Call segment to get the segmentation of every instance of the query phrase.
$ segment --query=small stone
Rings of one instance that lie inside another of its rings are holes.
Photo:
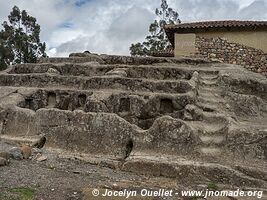
[[[216,54],[212,53],[209,55],[211,58],[215,58],[216,56]]]
[[[20,148],[18,147],[13,147],[9,150],[9,154],[10,153],[12,158],[18,160],[22,160],[23,158],[22,152]]]
[[[31,157],[32,153],[31,147],[30,147],[26,145],[22,145],[20,148],[24,159],[29,159]]]
[[[60,75],[59,74],[61,73],[59,71],[53,68],[49,68],[47,71],[47,73],[54,74]]]
[[[117,76],[127,77],[127,73],[125,68],[118,68],[113,70],[112,70],[106,73],[106,75],[110,75]]]
[[[32,155],[32,160],[38,160],[36,159],[42,156],[42,154],[40,153],[35,154],[33,157]]]
[[[42,150],[38,148],[32,148],[32,154],[37,154],[35,155],[40,154],[42,153]]]
[[[209,59],[213,62],[222,63],[224,62],[219,59],[215,58],[213,58]]]
[[[112,189],[112,187],[108,185],[104,185],[103,188],[106,189]]]
[[[8,165],[8,161],[4,158],[0,157],[0,166],[3,166]]]
[[[41,156],[36,159],[38,162],[42,162],[47,160],[47,157],[45,156]]]
[[[114,183],[113,185],[112,183],[112,189],[115,190],[120,190],[120,188],[118,184]]]
[[[267,60],[267,57],[263,56],[262,58],[261,56],[261,61],[263,61]]]
[[[190,112],[186,111],[184,114],[184,119],[190,121],[194,120],[193,119],[193,117]]]

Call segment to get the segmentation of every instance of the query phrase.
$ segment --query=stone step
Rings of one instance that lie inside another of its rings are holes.
[[[231,121],[231,119],[230,119],[223,113],[219,113],[207,112],[203,112],[203,121],[206,123],[208,123],[212,125],[213,124],[219,124],[223,126],[223,127],[228,126],[229,126],[229,125]]]
[[[23,86],[28,87],[39,87],[43,88],[50,87],[56,87],[60,85],[63,87],[67,87],[73,89],[83,90],[98,89],[119,89],[131,91],[157,92],[170,93],[185,93],[192,90],[193,87],[188,81],[182,80],[173,81],[169,80],[160,80],[136,79],[121,77],[111,77],[107,76],[99,77],[83,77],[61,76],[54,76],[46,74],[15,74],[0,74],[0,86],[8,86],[19,87]]]
[[[225,137],[221,135],[217,135],[211,136],[203,135],[205,136],[200,136],[201,141],[205,144],[221,144],[225,139]]]
[[[104,64],[104,61],[99,58],[95,57],[53,57],[51,58],[43,58],[39,59],[39,63],[79,63],[94,62],[98,62]]]
[[[111,95],[120,95],[118,94],[127,95],[133,95],[146,96],[147,99],[150,96],[159,96],[157,95],[164,96],[169,96],[170,94],[169,93],[159,92],[155,92],[137,91],[133,91],[118,89],[100,89],[80,90],[70,88],[58,86],[59,87],[52,87],[40,88],[30,87],[32,88],[19,87],[1,86],[0,90],[0,101],[2,100],[1,99],[5,99],[6,97],[10,98],[10,95],[19,93],[20,94],[26,95],[31,94],[36,92],[36,90],[41,90],[49,92],[53,91],[56,92],[65,93],[63,92],[70,93],[83,93],[91,95],[93,94],[100,95],[106,95],[104,96]],[[171,95],[177,99],[178,98],[182,96],[190,96],[190,93],[184,93],[180,94],[179,93]]]
[[[219,95],[221,94],[216,93],[216,91],[212,92],[214,93],[210,92],[202,92],[198,91],[198,96],[201,98],[214,98],[221,99],[223,98]]]
[[[53,74],[53,72],[58,75],[69,76],[84,76],[88,77],[97,76],[106,76],[104,75],[113,76],[119,76],[131,78],[139,78],[161,80],[171,80],[184,79],[189,80],[192,75],[192,70],[187,69],[183,67],[182,68],[172,67],[153,66],[149,66],[141,65],[143,66],[116,65],[112,64],[108,65],[101,65],[94,63],[73,63],[61,64],[51,63],[45,64],[41,63],[35,64],[24,64],[16,65],[12,66],[12,69],[8,72],[11,74],[36,74],[49,73]]]
[[[217,80],[202,80],[201,83],[202,85],[209,86],[217,86]]]
[[[4,98],[9,95],[13,93],[16,93],[17,89],[18,88],[8,87],[0,87],[0,101],[3,97]]]
[[[200,70],[198,71],[201,77],[204,76],[204,77],[209,76],[218,76],[219,72],[218,70],[214,70],[210,69],[212,70]]]
[[[118,64],[139,65],[150,65],[156,63],[164,63],[168,62],[168,59],[164,58],[150,57],[137,57],[127,56],[107,55],[98,55],[94,54],[86,55],[79,55],[75,54],[77,55],[72,55],[69,57],[59,57],[43,58],[39,59],[39,63],[77,63],[94,62],[98,62],[102,64]],[[187,61],[183,61],[184,63]]]
[[[225,103],[225,100],[222,98],[216,97],[211,95],[208,97],[207,95],[206,97],[200,96],[198,97],[198,101],[205,104],[209,104],[214,105],[218,104]]]
[[[94,61],[98,62],[102,64],[117,64],[138,65],[148,65],[164,63],[173,64],[194,64],[192,65],[201,64],[205,64],[210,63],[205,60],[200,58],[191,58],[187,57],[179,58],[175,58],[153,57],[146,57],[126,56],[112,55],[100,54],[102,55],[93,54],[73,53],[75,54],[71,54],[69,58],[58,58],[60,57],[54,58],[41,58],[38,63],[65,63],[63,62],[75,63],[90,62]]]
[[[211,157],[218,156],[222,153],[220,148],[216,147],[202,147],[200,150],[201,153],[207,156],[213,156]]]
[[[42,137],[38,135],[34,136],[16,136],[4,135],[0,135],[0,140],[4,142],[16,145],[21,144],[27,144],[29,145],[34,143],[38,141],[38,140]]]
[[[209,136],[215,134],[222,134],[226,133],[227,129],[227,125],[223,123],[218,122],[216,123],[211,123],[207,121],[187,121],[186,123],[188,124],[195,130],[199,133]]]
[[[199,77],[203,80],[207,80],[209,81],[213,80],[217,80],[219,76],[217,75],[208,75],[204,74],[206,75],[202,75]]]
[[[207,87],[203,86],[205,87],[201,86],[200,86],[198,90],[200,94],[201,93],[216,93],[217,94],[218,92],[218,95],[221,91],[222,90],[215,87]]]
[[[203,120],[201,121],[190,121],[186,122],[189,123],[192,128],[201,133],[205,135],[211,136],[212,135],[217,134],[221,135],[221,134],[225,135],[228,131],[229,125],[230,124],[229,120],[224,114],[216,113],[203,112]]]
[[[149,155],[144,155],[136,153],[130,156],[122,166],[122,170],[132,172],[149,176],[161,176],[165,177],[176,178],[182,181],[185,180],[197,181],[202,180],[208,180],[215,183],[219,183],[235,185],[239,187],[242,185],[251,186],[255,186],[263,188],[261,184],[266,185],[267,183],[263,180],[249,176],[243,173],[228,166],[223,165],[210,162],[197,162],[199,161],[185,159],[178,156],[164,155],[158,155],[158,156],[147,154]],[[218,157],[220,152],[216,149],[213,150],[209,149],[202,149],[207,153],[211,152]],[[261,172],[265,174],[267,172]]]
[[[196,105],[204,111],[207,112],[216,112],[218,110],[218,106],[214,104],[212,105],[201,102],[197,102]]]

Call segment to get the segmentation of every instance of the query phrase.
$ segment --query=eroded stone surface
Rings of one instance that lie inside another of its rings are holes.
[[[124,57],[81,53],[73,54],[68,58],[57,58],[43,59],[37,64],[15,65],[0,74],[0,126],[1,136],[10,137],[46,137],[46,146],[73,152],[81,153],[92,156],[90,162],[118,169],[157,176],[180,177],[189,174],[192,180],[215,181],[224,184],[237,185],[241,183],[245,186],[254,187],[266,186],[266,178],[267,138],[267,79],[263,76],[246,70],[238,66],[219,63],[211,63],[201,59],[179,58],[150,58]],[[242,170],[244,165],[251,166],[251,171]],[[261,171],[263,176],[257,176],[256,171]],[[165,160],[170,155],[172,159]],[[257,163],[256,167],[251,164]]]

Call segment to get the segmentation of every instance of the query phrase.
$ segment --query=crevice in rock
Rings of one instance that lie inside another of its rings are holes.
[[[8,120],[9,115],[8,111],[5,115],[5,116],[1,124],[1,126],[0,129],[1,127],[0,134],[4,134]]]
[[[87,98],[85,94],[79,94],[78,97],[78,107],[84,107],[86,103],[86,98]]]
[[[26,98],[25,101],[25,108],[33,110],[35,110],[34,105],[33,99],[31,98]]]
[[[43,148],[47,140],[46,137],[42,136],[39,140],[32,144],[31,147],[38,148],[40,149]]]
[[[173,113],[174,111],[174,107],[171,99],[161,99],[160,102],[160,113]]]
[[[120,99],[119,112],[129,112],[130,110],[130,99],[128,98],[122,98]]]
[[[215,110],[211,108],[205,107],[201,109],[204,111],[207,112],[214,112]]]
[[[125,151],[124,159],[127,159],[130,155],[132,151],[134,146],[133,141],[131,138],[126,144]]]

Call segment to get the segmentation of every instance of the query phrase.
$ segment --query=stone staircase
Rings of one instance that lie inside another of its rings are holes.
[[[208,158],[213,159],[220,156],[222,152],[222,148],[224,145],[227,134],[228,134],[229,122],[226,115],[222,113],[222,111],[219,106],[220,105],[224,106],[225,102],[220,93],[220,88],[218,85],[218,71],[200,71],[200,83],[198,89],[197,101],[196,105],[202,110],[202,117],[201,121],[191,121],[190,126],[197,132],[202,143],[201,147],[199,149],[199,153],[203,156]]]
[[[207,74],[201,75],[201,81],[199,94],[198,99],[201,104],[205,105],[204,109],[205,111],[205,108],[216,108],[212,109],[216,114],[214,116],[210,112],[206,113],[202,113],[207,116],[209,116],[209,118],[216,118],[216,115],[218,111],[216,113],[216,109],[217,105],[225,102],[220,95],[220,94],[217,88],[218,88],[217,81],[218,83],[218,73],[216,74]],[[221,153],[221,149],[220,147],[225,140],[226,134],[228,130],[227,129],[227,124],[224,123],[219,123],[219,125],[224,124],[224,127],[218,127],[218,121],[214,121],[212,120],[209,125],[210,126],[205,126],[205,128],[204,135],[200,136],[200,138],[204,145],[200,150],[202,153],[208,156],[219,156]],[[207,92],[202,92],[204,91],[209,91]]]

